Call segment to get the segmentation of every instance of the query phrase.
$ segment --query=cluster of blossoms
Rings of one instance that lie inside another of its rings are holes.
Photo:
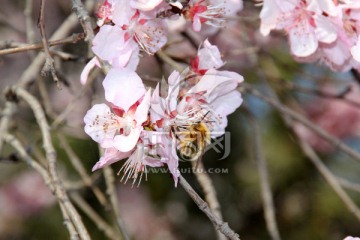
[[[81,82],[85,83],[90,70],[95,66],[100,66],[99,59],[108,62],[112,67],[106,76],[103,82],[105,97],[109,104],[96,104],[89,110],[84,118],[85,126],[85,132],[104,149],[104,154],[92,169],[94,171],[123,159],[127,159],[120,170],[126,180],[132,178],[134,184],[138,178],[140,183],[143,173],[147,173],[147,167],[158,167],[167,166],[174,179],[176,185],[180,174],[178,168],[180,155],[190,160],[198,159],[202,154],[206,145],[210,140],[223,134],[227,125],[227,116],[236,110],[242,103],[241,95],[236,89],[243,80],[242,76],[234,72],[217,70],[224,65],[219,49],[206,40],[195,59],[191,62],[191,66],[181,73],[175,71],[170,74],[167,83],[168,87],[167,93],[163,94],[159,84],[154,90],[146,88],[141,79],[135,71],[139,61],[139,50],[152,55],[161,48],[167,41],[167,34],[166,25],[163,18],[176,12],[191,20],[194,30],[200,30],[201,24],[206,23],[210,25],[219,24],[223,21],[222,15],[225,10],[225,1],[212,6],[210,0],[187,1],[184,5],[180,1],[142,0],[106,0],[99,8],[98,13],[100,29],[93,41],[93,51],[96,55],[85,68],[81,76]]]
[[[108,62],[113,68],[127,68],[135,71],[139,62],[140,50],[152,55],[162,48],[167,43],[168,30],[168,26],[174,25],[177,20],[183,23],[181,20],[186,19],[192,22],[193,31],[200,31],[203,24],[218,27],[224,26],[226,16],[235,15],[242,7],[242,0],[202,0],[174,1],[152,0],[105,0],[99,7],[97,12],[99,31],[94,38],[92,50],[98,58]],[[81,76],[81,82],[85,83],[90,70],[96,66],[101,66],[98,60],[95,56],[86,66]]]
[[[260,14],[261,22],[260,32],[264,35],[268,35],[271,30],[284,30],[288,35],[291,52],[298,61],[305,62],[310,62],[319,61],[327,65],[334,71],[347,71],[352,68],[360,71],[360,2],[357,0],[291,0],[287,1],[275,0],[263,0],[263,7]]]

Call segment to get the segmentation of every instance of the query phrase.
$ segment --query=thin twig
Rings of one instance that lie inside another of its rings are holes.
[[[348,189],[353,191],[360,192],[360,185],[359,183],[355,183],[343,178],[337,177],[338,182],[344,187]]]
[[[175,61],[164,52],[161,50],[160,50],[156,53],[156,57],[157,55],[161,60],[169,65],[177,71],[180,72],[184,70],[184,67],[183,67]]]
[[[13,114],[15,113],[16,109],[16,104],[13,102],[8,101],[5,103],[5,107],[1,114],[2,114],[2,116],[0,124],[0,153],[2,152],[3,140],[2,136],[4,136],[8,131],[10,120]]]
[[[84,31],[86,35],[85,41],[87,41],[89,46],[89,51],[90,51],[94,37],[94,33],[93,28],[91,23],[91,19],[89,16],[87,9],[80,0],[72,0],[72,8],[80,22]],[[105,74],[111,69],[111,65],[106,62],[102,61],[102,59],[97,59],[100,63],[102,69]]]
[[[243,83],[243,88],[249,93],[261,99],[269,104],[275,108],[281,113],[302,124],[311,130],[319,136],[342,151],[355,159],[355,160],[360,161],[360,153],[354,150],[345,144],[338,138],[330,134],[321,128],[314,124],[312,122],[302,115],[281,104],[275,100],[271,98],[266,96],[250,86]]]
[[[5,55],[27,51],[36,50],[40,50],[44,49],[44,47],[43,43],[26,44],[20,43],[10,43],[10,48],[0,50],[0,55]],[[71,43],[75,43],[83,39],[84,39],[85,35],[82,33],[76,33],[78,34],[73,34],[73,35],[66,38],[57,40],[49,41],[48,44],[49,47],[59,45]]]
[[[98,214],[77,192],[72,192],[70,195],[71,199],[73,199],[74,203],[91,219],[98,228],[100,230],[105,234],[108,239],[117,240],[122,239],[121,237],[114,232],[111,226],[107,224],[105,220],[99,215]]]
[[[91,178],[87,172],[81,161],[69,144],[67,140],[64,135],[59,132],[58,133],[57,135],[62,146],[69,158],[71,163],[80,176],[87,187],[91,188],[91,189],[98,200],[101,204],[103,206],[107,206],[107,201],[105,196],[101,190],[97,187],[93,185],[93,182]]]
[[[273,196],[270,185],[266,160],[263,152],[263,148],[261,142],[261,137],[260,128],[258,123],[255,117],[248,111],[247,111],[250,124],[252,127],[251,133],[254,139],[254,152],[260,178],[261,190],[262,197],[264,209],[264,215],[268,231],[270,235],[273,240],[279,240],[281,239],[276,220],[275,213],[275,207],[273,201]]]
[[[45,54],[43,53],[39,53],[34,59],[28,68],[22,74],[18,83],[18,86],[22,87],[26,87],[32,84],[33,83],[44,64],[45,60]],[[73,29],[77,26],[78,22],[78,20],[74,12],[71,15],[70,14],[52,36],[50,40],[62,39],[69,35]],[[89,9],[93,9],[94,5],[95,5],[94,1],[87,1],[86,4],[86,8]]]
[[[49,50],[48,41],[46,36],[45,27],[45,22],[44,17],[46,0],[41,0],[40,7],[40,14],[39,18],[38,25],[39,26],[42,39],[46,60],[45,59],[45,64],[42,70],[42,75],[46,76],[50,72],[52,76],[55,83],[59,84],[59,80],[56,74],[56,72],[54,64],[54,60],[51,55]]]
[[[217,195],[216,190],[214,186],[210,177],[205,170],[205,167],[201,159],[200,160],[191,162],[194,169],[196,169],[195,171],[195,175],[199,184],[201,187],[204,193],[205,200],[208,204],[211,210],[214,214],[216,216],[222,221],[223,221],[223,217],[222,217],[220,204],[217,198]],[[218,239],[225,240],[227,239],[221,232],[217,231],[217,235]]]
[[[344,203],[347,208],[354,214],[356,218],[360,221],[360,210],[359,208],[350,197],[342,187],[338,180],[337,179],[321,160],[309,144],[299,138],[300,144],[305,154],[311,161],[313,163],[324,178],[337,194]]]
[[[70,240],[80,240],[79,235],[76,230],[75,227],[71,221],[67,212],[66,209],[62,203],[60,203],[60,208],[63,215],[63,220],[64,224],[67,228],[69,232],[70,236]]]
[[[61,113],[56,117],[51,126],[52,129],[54,129],[58,127],[66,118],[77,105],[76,106],[77,101],[81,99],[86,93],[92,84],[96,77],[100,72],[98,69],[95,69],[90,75],[88,78],[88,80],[85,85],[81,87],[81,88],[72,99],[71,101]]]
[[[239,235],[235,232],[229,227],[228,223],[224,222],[221,220],[216,216],[214,214],[211,210],[206,202],[202,199],[201,198],[189,184],[181,174],[180,177],[180,183],[181,185],[193,200],[198,206],[200,210],[204,212],[213,224],[215,228],[221,232],[227,237],[232,240],[240,240]]]
[[[54,191],[54,188],[52,184],[51,185],[51,180],[49,175],[46,169],[36,161],[32,158],[30,157],[25,149],[17,138],[10,134],[6,133],[3,137],[4,141],[10,145],[16,150],[19,155],[23,160],[25,162],[42,176],[44,180],[46,185],[51,189],[49,190]]]
[[[27,43],[33,43],[35,40],[35,33],[33,29],[34,29],[34,24],[32,15],[33,11],[33,0],[26,0],[25,3],[24,15],[25,15],[26,34]]]
[[[114,173],[111,167],[107,167],[103,168],[103,174],[104,176],[107,189],[106,192],[108,194],[111,204],[111,208],[117,224],[116,224],[119,229],[120,232],[123,237],[123,239],[128,240],[130,239],[124,226],[124,223],[120,216],[119,206],[118,201],[117,194],[115,186],[115,180]]]
[[[89,16],[87,11],[81,1],[82,0],[72,0],[72,8],[75,13],[77,16],[86,34],[86,36],[85,40],[90,43],[91,43],[94,37],[93,27],[92,27],[91,23],[91,19]]]
[[[270,89],[271,92],[274,97],[270,98],[262,96],[266,98],[261,98],[257,93],[256,96],[264,100],[270,104],[278,110],[283,118],[285,122],[292,130],[297,137],[300,144],[300,146],[305,154],[318,170],[344,203],[351,213],[353,213],[360,222],[360,210],[358,207],[342,187],[338,180],[321,160],[311,146],[306,142],[296,135],[294,127],[294,121],[300,121],[303,125],[308,127],[317,133],[321,132],[316,126],[311,123],[309,123],[307,119],[303,118],[295,112],[282,105],[279,100],[276,94]],[[254,92],[255,88],[251,90]],[[246,90],[249,90],[248,86]],[[340,146],[339,144],[334,146]],[[330,134],[330,139],[332,137]]]

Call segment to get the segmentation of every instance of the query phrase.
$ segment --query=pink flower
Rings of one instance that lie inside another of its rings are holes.
[[[96,104],[88,111],[84,118],[85,126],[85,131],[93,140],[97,142],[106,149],[105,154],[94,167],[94,170],[112,163],[117,159],[122,159],[127,157],[131,154],[139,140],[143,127],[143,123],[147,121],[148,117],[148,112],[150,105],[150,91],[146,91],[141,80],[136,73],[125,69],[111,69],[105,79],[103,83],[105,91],[105,98],[112,104],[111,108],[104,104]]]
[[[117,26],[105,25],[100,28],[100,30],[93,40],[93,45],[92,49],[95,54],[100,58],[104,60],[109,62],[113,67],[125,67],[129,65],[131,69],[135,70],[137,66],[139,60],[138,59],[139,50],[137,44],[134,42],[126,40],[126,32],[121,28]],[[134,55],[138,58],[129,64],[132,55]]]
[[[127,68],[131,70],[135,71],[139,62],[139,48],[135,41],[125,41],[125,36],[126,32],[117,26],[105,25],[100,28],[100,29],[93,41],[93,45],[92,49],[95,54],[101,59],[106,61],[116,68]],[[95,56],[92,60],[90,60],[81,73],[80,80],[82,84],[86,83],[88,76],[90,72],[95,66],[100,67],[100,63]]]
[[[158,139],[158,143],[160,147],[160,155],[165,163],[167,164],[176,184],[179,175],[178,166],[179,159],[176,153],[176,148],[181,149],[182,144],[192,130],[190,128],[201,123],[205,131],[204,135],[208,135],[214,138],[223,134],[227,125],[227,116],[238,108],[242,102],[241,94],[236,89],[243,80],[242,76],[236,73],[224,71],[217,71],[211,68],[203,75],[198,83],[184,93],[181,94],[183,86],[187,86],[186,82],[181,82],[181,75],[175,71],[171,74],[168,80],[169,87],[167,96],[164,98],[159,95],[159,86],[157,86],[152,96],[150,113],[152,122],[154,123],[155,130],[163,133]],[[180,140],[180,144],[176,143]]]
[[[321,0],[321,3],[316,0],[291,0],[286,2],[278,0],[264,0],[264,4],[260,14],[261,22],[261,26],[260,30],[263,35],[268,35],[271,30],[275,29],[280,30],[284,30],[288,33],[291,51],[296,57],[307,57],[314,53],[318,49],[319,42],[326,43],[331,43],[335,41],[337,37],[337,34],[334,26],[326,16],[336,16],[336,8],[333,1]]]
[[[223,66],[225,63],[222,61],[220,52],[217,46],[213,45],[211,45],[209,41],[205,39],[203,47],[198,52],[198,54],[194,61],[192,61],[192,70],[197,73],[204,74],[207,70],[212,69],[217,69]]]
[[[359,47],[360,25],[360,5],[358,2],[357,4],[349,2],[350,3],[338,5],[336,9],[338,13],[335,18],[329,15],[328,20],[335,28],[338,37],[333,43],[319,43],[319,47],[315,53],[305,58],[300,58],[297,60],[304,62],[313,62],[317,60],[325,64],[335,71],[347,71],[352,68],[360,70],[360,51]]]
[[[130,6],[130,2],[126,1],[127,2],[122,1],[122,4],[117,4],[114,13],[113,18],[113,22],[119,27],[123,30],[124,34],[122,41],[126,42],[129,41],[136,41],[143,50],[149,54],[153,54],[161,48],[167,41],[167,31],[165,27],[165,24],[162,19],[149,19],[138,10],[135,9]],[[117,44],[121,44],[121,42],[117,42]]]

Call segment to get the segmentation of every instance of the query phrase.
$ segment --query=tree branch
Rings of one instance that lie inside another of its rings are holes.
[[[180,176],[180,183],[181,185],[193,200],[198,206],[200,210],[204,212],[213,224],[215,228],[225,235],[227,237],[232,240],[238,240],[240,239],[238,234],[233,231],[229,226],[228,223],[224,222],[217,217],[211,210],[206,202],[202,199],[201,198],[189,184],[181,174]]]

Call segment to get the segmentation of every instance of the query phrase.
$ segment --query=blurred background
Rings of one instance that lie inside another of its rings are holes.
[[[204,162],[206,168],[221,169],[209,174],[216,189],[224,219],[244,239],[270,239],[265,223],[258,169],[253,151],[254,135],[248,116],[250,112],[256,117],[260,125],[262,146],[267,163],[279,230],[283,239],[342,239],[347,235],[360,236],[360,223],[350,212],[314,166],[304,155],[293,132],[287,126],[279,113],[258,98],[244,93],[244,105],[229,118],[228,130],[231,136],[230,154],[225,160],[218,160],[224,155],[211,150],[205,153]],[[228,21],[227,27],[215,30],[205,29],[199,34],[195,34],[186,27],[170,34],[169,44],[164,50],[169,56],[185,65],[196,55],[197,50],[189,40],[200,42],[205,39],[218,46],[227,64],[222,68],[240,73],[248,84],[265,93],[275,92],[285,104],[302,113],[314,122],[359,152],[360,95],[359,84],[351,73],[334,73],[321,65],[296,63],[291,57],[285,36],[280,32],[264,38],[259,33],[259,7],[255,7],[253,1],[245,1],[243,11]],[[104,76],[98,72],[92,81],[84,87],[79,82],[80,73],[89,59],[87,45],[83,40],[73,44],[66,44],[53,48],[60,53],[55,56],[57,72],[61,82],[59,87],[51,78],[39,76],[29,89],[41,102],[46,110],[50,124],[56,120],[56,116],[64,112],[68,105],[73,105],[64,118],[53,130],[53,139],[57,152],[60,175],[69,193],[77,191],[102,218],[111,223],[111,209],[101,205],[91,189],[83,185],[70,160],[69,149],[80,159],[95,185],[104,191],[105,183],[101,170],[91,174],[91,169],[100,157],[98,147],[83,131],[83,117],[92,104],[104,101],[101,83]],[[215,231],[210,221],[198,208],[181,187],[174,188],[172,177],[167,173],[149,174],[139,187],[121,183],[118,175],[115,180],[120,215],[131,239],[216,239]],[[0,239],[69,239],[59,207],[39,174],[24,163],[10,146],[4,145],[0,157]],[[32,2],[31,15],[33,26],[32,42],[41,42],[37,21],[41,1],[0,0],[0,48],[4,49],[17,43],[26,43],[29,39],[24,11],[27,3]],[[338,177],[360,184],[360,164],[299,125],[296,129],[297,134],[314,148],[328,168]],[[30,155],[38,159],[44,159],[41,136],[33,115],[26,104],[19,102],[19,108],[10,124],[10,129],[22,143]],[[0,56],[0,91],[4,91],[6,87],[16,83],[39,51],[29,51]],[[154,86],[163,75],[167,77],[172,70],[155,56],[142,55],[138,72],[148,86]],[[46,3],[45,20],[47,33],[50,37],[71,12],[71,0],[53,0]],[[106,239],[104,233],[80,210],[83,219],[93,239]],[[180,169],[185,169],[183,175],[202,197],[202,191],[193,174],[185,172],[192,165],[187,162],[180,162]],[[360,204],[360,185],[354,184],[352,190],[346,190],[356,204]],[[123,162],[111,165],[116,174]],[[81,33],[83,28],[79,24],[72,33]],[[40,91],[46,91],[49,99],[42,99]],[[0,105],[3,111],[5,99],[2,95]],[[350,103],[343,99],[350,99]]]

